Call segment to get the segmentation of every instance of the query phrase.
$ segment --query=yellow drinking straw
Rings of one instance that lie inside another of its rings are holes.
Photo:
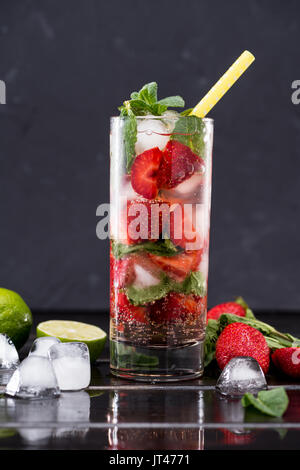
[[[255,58],[250,52],[246,50],[240,56],[210,90],[204,97],[195,107],[189,115],[195,115],[201,118],[205,117],[207,114],[224,95],[247,69],[255,59]]]

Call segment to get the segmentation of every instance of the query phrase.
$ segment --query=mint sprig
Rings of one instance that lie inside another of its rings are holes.
[[[256,399],[251,393],[246,393],[242,398],[241,402],[243,407],[253,407],[260,412],[267,415],[274,417],[281,417],[285,412],[289,404],[289,400],[286,392],[283,387],[279,387],[271,390],[261,391],[258,394]]]
[[[118,108],[120,112],[120,116],[125,118],[123,135],[126,158],[126,163],[127,173],[130,173],[131,167],[135,157],[135,146],[137,139],[137,127],[136,116],[144,116],[150,114],[156,116],[160,116],[170,107],[184,107],[185,103],[182,97],[178,96],[171,96],[158,100],[157,95],[157,90],[158,86],[156,82],[151,82],[143,86],[140,91],[131,93],[129,100],[124,101],[123,105]]]
[[[178,96],[172,96],[164,98],[160,100],[157,99],[157,92],[158,86],[156,82],[150,82],[142,87],[140,91],[136,92],[137,91],[132,92],[130,96],[131,99],[124,102],[123,105],[118,108],[121,116],[127,116],[130,114],[130,110],[135,116],[143,116],[148,114],[152,114],[156,116],[160,116],[170,107],[184,107],[185,103],[182,97]]]

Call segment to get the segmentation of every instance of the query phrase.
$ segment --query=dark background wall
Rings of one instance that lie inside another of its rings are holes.
[[[96,207],[109,199],[108,183],[109,153],[108,144],[109,116],[116,113],[116,108],[131,91],[154,79],[158,82],[160,95],[182,94],[188,106],[194,105],[244,49],[249,49],[256,57],[255,64],[209,115],[215,119],[215,130],[209,304],[226,300],[240,293],[256,308],[300,308],[299,278],[300,274],[299,218],[300,192],[299,177],[300,107],[291,103],[291,82],[300,78],[300,1],[225,1],[205,0],[169,1],[113,0],[0,0],[0,78],[7,84],[7,104],[0,107],[0,285],[20,292],[33,308],[102,309],[108,307],[108,243],[96,238]]]

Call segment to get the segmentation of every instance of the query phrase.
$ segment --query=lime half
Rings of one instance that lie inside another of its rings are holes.
[[[32,315],[29,308],[20,295],[13,291],[4,288],[0,288],[0,333],[6,334],[10,337],[17,349],[21,348],[28,338],[32,324]]]
[[[100,328],[96,326],[75,321],[55,320],[51,320],[40,323],[37,327],[37,337],[48,336],[53,336],[59,339],[63,342],[82,342],[86,344],[89,349],[91,362],[94,362],[100,355],[105,345],[107,334]]]

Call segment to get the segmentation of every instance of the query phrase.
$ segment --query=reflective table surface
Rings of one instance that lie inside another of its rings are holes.
[[[291,403],[283,418],[270,418],[249,409],[244,410],[239,400],[227,399],[219,395],[215,390],[215,384],[219,373],[216,367],[211,367],[202,379],[166,384],[143,384],[116,378],[109,374],[108,344],[103,355],[92,368],[92,380],[88,390],[64,393],[59,398],[44,400],[29,400],[9,398],[2,395],[0,399],[0,449],[34,449],[153,450],[253,449],[300,449],[300,383],[278,375],[271,371],[267,378],[269,387],[285,386]],[[287,331],[300,337],[300,314],[272,312],[263,314],[256,311],[258,317],[283,331]],[[108,332],[108,314],[96,314],[55,312],[41,315],[35,314],[36,325],[39,321],[54,318],[79,320],[98,325]],[[21,358],[26,355],[34,337],[34,333],[21,352]]]

